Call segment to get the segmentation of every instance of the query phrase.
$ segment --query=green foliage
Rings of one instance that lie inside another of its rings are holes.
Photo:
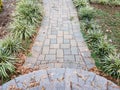
[[[31,0],[23,0],[21,1],[17,4],[16,13],[16,18],[20,20],[26,20],[27,22],[28,23],[32,25],[34,25],[39,24],[42,19],[43,14],[42,10],[43,12],[42,7],[38,2],[39,1]]]
[[[10,75],[9,74],[14,72],[15,71],[15,67],[14,67],[13,63],[15,59],[15,57],[14,59],[11,55],[10,57],[10,53],[6,52],[4,49],[0,49],[0,78],[6,78]]]
[[[88,20],[89,21],[95,17],[95,11],[93,7],[87,6],[85,7],[83,7],[78,10],[78,14],[80,18],[80,19],[84,20]]]
[[[4,48],[5,52],[7,52],[11,54],[15,54],[14,55],[19,53],[22,49],[23,50],[22,46],[21,45],[21,41],[15,38],[16,37],[9,36],[7,37],[3,40],[2,45],[1,47]]]
[[[115,56],[111,55],[110,56],[105,58],[104,61],[103,63],[102,61],[102,67],[101,67],[103,71],[109,75],[110,75],[115,78],[118,79],[120,79],[120,57],[119,59],[118,55],[113,55]]]
[[[103,40],[102,39],[96,50],[95,51],[96,55],[100,58],[104,58],[105,56],[109,56],[109,54],[113,54],[114,53],[114,49],[116,49],[112,46],[114,45],[109,44],[107,41]]]
[[[100,30],[94,29],[93,30],[89,30],[87,35],[86,38],[86,42],[87,42],[89,47],[94,50],[97,49],[101,41],[102,39],[103,41],[103,34]]]
[[[81,29],[86,33],[89,31],[87,30],[100,29],[100,26],[96,24],[97,23],[93,20],[89,21],[88,20],[85,20],[81,21],[80,25],[81,23]]]
[[[117,26],[118,23],[119,25],[119,15],[120,17],[119,13],[118,13],[113,16],[115,17],[111,17],[112,15],[110,15],[108,14],[110,13],[101,12],[103,11],[99,11],[95,12],[97,11],[95,10],[91,7],[89,6],[84,7],[78,8],[78,11],[79,17],[81,20],[80,25],[81,23],[81,28],[85,38],[88,45],[91,50],[92,56],[95,60],[97,67],[99,67],[101,69],[107,74],[117,79],[120,79],[120,57],[119,57],[115,54],[116,52],[116,50],[114,46],[107,42],[108,38],[105,38],[104,33],[105,33],[107,32],[103,32],[100,30],[104,28],[103,27],[102,25],[102,28],[97,25],[96,22],[93,22],[94,18],[95,20],[96,15],[100,17],[99,19],[103,20],[102,21],[106,20],[104,24],[103,25],[104,25],[108,24],[110,26],[108,27],[112,26]],[[116,0],[96,0],[102,3],[108,3],[109,1],[111,2],[118,1]],[[107,31],[108,36],[111,36],[116,30],[117,32],[117,36],[119,36],[119,31],[114,29],[113,30],[115,31],[110,34],[109,30],[108,30]],[[118,18],[115,20],[116,16]],[[110,18],[108,19],[109,16],[112,18]],[[117,19],[118,21],[117,23],[116,21]],[[110,22],[108,23],[107,21],[108,21]],[[106,17],[108,18],[103,18]],[[117,42],[119,41],[118,39]],[[92,1],[94,0],[90,0]],[[107,26],[107,30],[108,28]],[[116,22],[113,22],[114,21]]]
[[[17,6],[15,14],[15,19],[14,19],[12,24],[10,25],[10,29],[12,32],[16,37],[21,39],[22,40],[28,39],[32,37],[36,32],[35,27],[36,29],[37,24],[38,26],[39,24],[40,23],[42,19],[43,13],[42,7],[38,0],[37,1],[35,0],[21,0],[21,1],[17,3]]]
[[[39,0],[21,0],[17,3],[17,7],[16,10],[14,14],[14,18],[12,23],[10,24],[10,28],[9,28],[11,32],[10,33],[11,36],[7,36],[3,41],[0,46],[0,48],[3,48],[1,49],[0,50],[0,79],[3,79],[4,80],[9,77],[9,74],[11,74],[15,71],[15,67],[14,65],[16,59],[17,61],[17,59],[13,57],[17,56],[17,54],[23,50],[23,46],[26,47],[28,47],[29,46],[31,41],[32,41],[31,38],[36,32],[36,29],[37,27],[40,23],[42,19],[43,13],[42,7],[40,2],[42,1]]]
[[[98,9],[96,13],[96,17],[98,18],[94,18],[99,21],[99,23],[98,21],[99,25],[101,25],[102,30],[108,37],[108,39],[111,39],[113,44],[115,44],[118,51],[119,53],[120,51],[120,38],[119,40],[120,36],[120,12],[117,12],[120,10],[115,10],[111,8],[113,7],[109,7],[109,9],[105,8],[103,9],[105,10],[100,10]]]
[[[88,5],[88,4],[87,0],[73,0],[73,2],[75,6],[75,7],[79,8],[80,7],[84,7]]]
[[[16,20],[17,21],[13,20],[15,21],[11,24],[11,29],[13,34],[18,38],[22,40],[28,39],[28,38],[32,37],[33,33],[34,35],[36,31],[34,26],[27,24],[27,21],[25,21],[21,20],[23,21],[19,20],[20,21]]]

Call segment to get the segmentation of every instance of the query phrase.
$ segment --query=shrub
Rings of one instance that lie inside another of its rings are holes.
[[[39,24],[42,19],[43,14],[42,10],[43,12],[42,7],[39,3],[38,5],[38,1],[34,0],[23,0],[18,3],[16,11],[17,11],[16,14],[17,12],[16,17],[17,19],[22,20],[26,20],[27,22],[28,23],[32,25],[34,25]]]
[[[76,5],[74,6],[78,8],[79,7],[84,7],[88,5],[88,4],[87,0],[73,0],[73,3]]]
[[[14,62],[15,58],[14,59],[11,55],[10,57],[10,53],[6,52],[5,51],[4,49],[0,49],[0,78],[7,78],[8,76],[8,74],[13,73],[15,69],[14,65],[12,63]]]
[[[11,54],[15,54],[13,55],[18,54],[18,52],[19,52],[24,49],[22,48],[21,44],[21,41],[15,38],[16,37],[9,36],[5,38],[6,39],[2,41],[2,49],[3,47],[5,51],[10,53]]]
[[[11,27],[12,33],[17,37],[21,39],[19,40],[24,40],[29,38],[32,37],[32,36],[36,31],[34,26],[27,24],[27,21],[19,20],[17,20],[13,22],[10,27]]]
[[[110,56],[105,58],[104,62],[101,64],[103,64],[101,68],[102,68],[103,71],[109,75],[110,75],[115,78],[118,79],[120,79],[120,57],[119,59],[118,55],[113,55],[115,56],[111,55]]]
[[[95,17],[95,11],[93,7],[87,6],[85,7],[83,7],[78,10],[78,14],[80,19],[85,20],[87,19],[89,21],[93,18]]]

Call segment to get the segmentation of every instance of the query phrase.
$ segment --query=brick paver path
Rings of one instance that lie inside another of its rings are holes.
[[[116,85],[110,81],[91,72],[86,71],[82,70],[72,69],[65,69],[62,68],[58,69],[52,69],[36,71],[32,73],[18,77],[3,85],[2,90],[120,90],[120,88]]]
[[[27,58],[26,62],[25,62],[24,66],[28,66],[32,68],[37,66],[41,69],[45,69],[44,70],[36,71],[16,78],[4,84],[0,90],[51,90],[120,90],[120,88],[116,85],[110,81],[102,77],[97,75],[94,73],[88,71],[88,68],[89,69],[94,66],[94,62],[90,56],[90,53],[85,43],[81,33],[80,31],[80,27],[78,19],[76,10],[73,5],[72,0],[43,0],[43,2],[45,10],[45,16],[42,23],[40,30],[33,46],[32,51],[32,56]],[[72,68],[74,69],[69,69]]]
[[[89,50],[88,49],[85,43],[82,35],[80,31],[79,19],[78,21],[78,19],[76,10],[72,2],[72,0],[43,0],[43,3],[45,11],[45,16],[42,23],[41,27],[38,33],[38,35],[31,51],[32,52],[32,56],[27,58],[27,59],[24,65],[30,67],[39,66],[40,69],[46,68],[61,67],[68,68],[66,67],[73,68],[79,68],[88,69],[94,66],[94,61],[91,59]]]

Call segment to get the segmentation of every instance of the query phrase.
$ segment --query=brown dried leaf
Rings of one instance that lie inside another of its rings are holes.
[[[64,77],[60,77],[62,78],[58,78],[56,79],[60,82],[64,80]]]
[[[43,85],[41,90],[45,90],[45,87]]]
[[[81,78],[83,77],[81,75],[77,73],[77,75],[80,79]]]

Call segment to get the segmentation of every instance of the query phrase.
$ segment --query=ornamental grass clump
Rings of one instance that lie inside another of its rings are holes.
[[[96,30],[94,29],[99,30],[100,28],[99,24],[98,26],[97,23],[93,20],[90,21],[86,20],[82,20],[80,24],[81,24],[81,28],[83,32],[88,33],[88,31],[92,30]]]
[[[17,5],[16,12],[16,19],[22,20],[26,20],[28,24],[35,25],[33,26],[39,25],[42,19],[43,15],[43,10],[41,9],[43,9],[41,5],[42,4],[37,3],[39,2],[35,0],[24,0],[20,1]]]
[[[110,55],[107,57],[105,57],[104,61],[101,63],[102,65],[101,69],[106,73],[111,76],[117,79],[120,79],[120,59],[118,55],[117,54],[115,55]]]
[[[22,48],[25,47],[30,46],[30,43],[27,43],[32,41],[32,37],[36,34],[37,30],[35,29],[37,29],[39,24],[41,23],[43,15],[43,11],[42,7],[41,2],[40,0],[21,0],[17,3],[16,7],[17,6],[14,13],[13,12],[14,17],[13,15],[14,18],[10,24],[9,28],[10,32],[8,36],[4,39],[0,45],[0,79],[4,80],[10,76],[10,74],[14,73],[15,70],[15,66],[14,66],[16,62],[16,60],[19,60],[15,57],[19,56],[20,53],[25,53],[28,51],[26,49],[28,48]],[[23,52],[25,51],[26,51],[26,52]]]
[[[75,6],[75,7],[79,8],[82,7],[86,7],[88,4],[87,0],[73,0],[73,2]]]
[[[22,21],[24,20],[17,20],[15,21],[10,25],[11,31],[14,35],[15,37],[20,39],[21,40],[25,40],[30,38],[31,36],[32,38],[32,34],[33,36],[36,32],[35,27],[29,24],[28,25],[26,20]]]
[[[98,48],[100,43],[103,39],[104,37],[103,36],[103,32],[102,34],[101,30],[97,30],[95,29],[93,30],[89,30],[87,36],[86,37],[86,41],[89,47],[89,48],[94,50]]]
[[[5,78],[9,77],[9,74],[13,73],[15,70],[15,66],[13,64],[15,61],[17,59],[12,56],[11,55],[10,53],[5,51],[4,48],[0,48],[0,78],[4,79]]]
[[[111,45],[113,44],[110,44],[107,38],[103,32],[102,31],[100,26],[95,22],[98,22],[94,20],[94,18],[96,15],[96,10],[94,10],[94,8],[89,6],[88,4],[87,6],[78,8],[79,6],[80,5],[76,2],[80,0],[75,0],[73,1],[76,7],[77,7],[79,19],[81,20],[80,25],[81,23],[81,30],[83,34],[83,36],[84,36],[89,48],[91,49],[91,54],[92,56],[95,60],[96,66],[100,69],[105,73],[108,75],[112,76],[112,77],[117,79],[119,82],[120,84],[120,56],[119,58],[117,54],[115,54],[116,52],[116,50],[115,46]],[[112,2],[114,0],[97,0],[99,1],[103,1],[101,2],[107,1],[104,3],[108,3],[106,2],[110,1]]]
[[[22,50],[24,50],[21,44],[21,41],[20,40],[13,37],[12,36],[12,35],[8,36],[2,41],[1,47],[4,48],[4,51],[10,53],[11,55],[14,54],[12,55],[16,55]]]
[[[88,20],[89,21],[95,17],[95,11],[93,7],[87,6],[85,7],[83,7],[78,10],[78,15],[81,21],[82,20]]]
[[[115,49],[116,48],[105,40],[101,40],[97,48],[97,49],[94,50],[96,55],[100,58],[100,59],[110,55],[111,54],[113,54]]]

